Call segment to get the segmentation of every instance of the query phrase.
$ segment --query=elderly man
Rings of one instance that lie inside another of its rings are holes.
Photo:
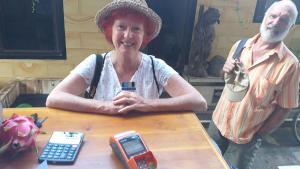
[[[288,0],[274,2],[266,12],[260,28],[260,34],[248,39],[243,46],[239,59],[233,59],[233,55],[238,47],[239,41],[234,45],[229,54],[226,62],[223,68],[225,75],[233,72],[237,67],[245,72],[249,81],[246,94],[239,100],[230,100],[224,90],[213,114],[213,120],[209,127],[208,132],[212,138],[219,146],[226,161],[230,164],[241,169],[251,168],[256,152],[261,144],[261,138],[265,135],[270,133],[280,126],[290,109],[298,106],[299,77],[300,75],[299,62],[293,53],[284,45],[283,40],[295,23],[298,13],[296,6],[292,1]]]

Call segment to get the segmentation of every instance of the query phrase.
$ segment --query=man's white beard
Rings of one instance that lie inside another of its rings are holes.
[[[264,22],[265,21],[263,21],[260,27],[260,31],[262,39],[266,42],[270,43],[274,43],[282,41],[288,34],[289,33],[289,29],[287,29],[282,32],[280,32],[276,34],[272,31],[275,31],[272,29],[277,29],[273,26],[275,25],[268,25],[269,30],[268,28],[267,30],[267,27]]]

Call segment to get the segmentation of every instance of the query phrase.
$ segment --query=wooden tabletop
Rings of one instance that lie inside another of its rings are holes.
[[[8,118],[14,113],[21,115],[29,115],[37,112],[40,118],[49,117],[40,130],[46,132],[46,134],[39,134],[37,140],[37,145],[40,151],[41,151],[49,139],[53,131],[79,131],[85,133],[84,143],[81,149],[78,157],[74,165],[65,166],[49,165],[49,168],[65,169],[63,168],[77,169],[122,169],[121,164],[113,153],[109,145],[109,137],[117,133],[129,130],[134,130],[140,133],[144,139],[150,150],[152,150],[158,162],[158,169],[217,169],[228,168],[222,157],[217,153],[203,127],[194,113],[190,112],[151,113],[133,114],[118,116],[99,115],[73,112],[47,108],[9,108],[4,110],[4,117]],[[12,160],[5,158],[0,158],[0,169],[34,169],[38,166],[37,155],[33,149],[24,152]]]

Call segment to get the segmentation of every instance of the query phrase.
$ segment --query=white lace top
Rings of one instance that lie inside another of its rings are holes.
[[[142,59],[138,69],[134,74],[130,82],[135,82],[136,92],[141,96],[145,98],[151,99],[158,98],[162,92],[163,88],[167,83],[169,78],[173,75],[178,73],[174,69],[169,66],[162,60],[153,56],[142,53]],[[112,63],[111,58],[111,51],[106,56],[102,71],[100,80],[98,84],[96,93],[94,99],[103,100],[112,100],[121,90],[121,85],[118,78],[115,70]],[[96,55],[92,54],[84,60],[70,72],[78,74],[84,78],[86,83],[90,85],[92,80],[95,68],[96,62]],[[159,91],[158,93],[153,74],[151,61],[150,57],[154,58],[153,59],[155,69],[155,73],[159,87]],[[106,54],[102,54],[103,57]]]

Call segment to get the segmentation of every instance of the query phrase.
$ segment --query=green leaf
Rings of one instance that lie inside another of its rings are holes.
[[[0,149],[0,154],[2,154],[8,149],[11,144],[13,139],[11,138],[7,144],[3,145]]]
[[[35,143],[34,148],[35,146],[35,152],[37,156],[39,151],[38,148],[38,147]]]
[[[46,134],[48,133],[44,131],[40,131],[40,134]]]

